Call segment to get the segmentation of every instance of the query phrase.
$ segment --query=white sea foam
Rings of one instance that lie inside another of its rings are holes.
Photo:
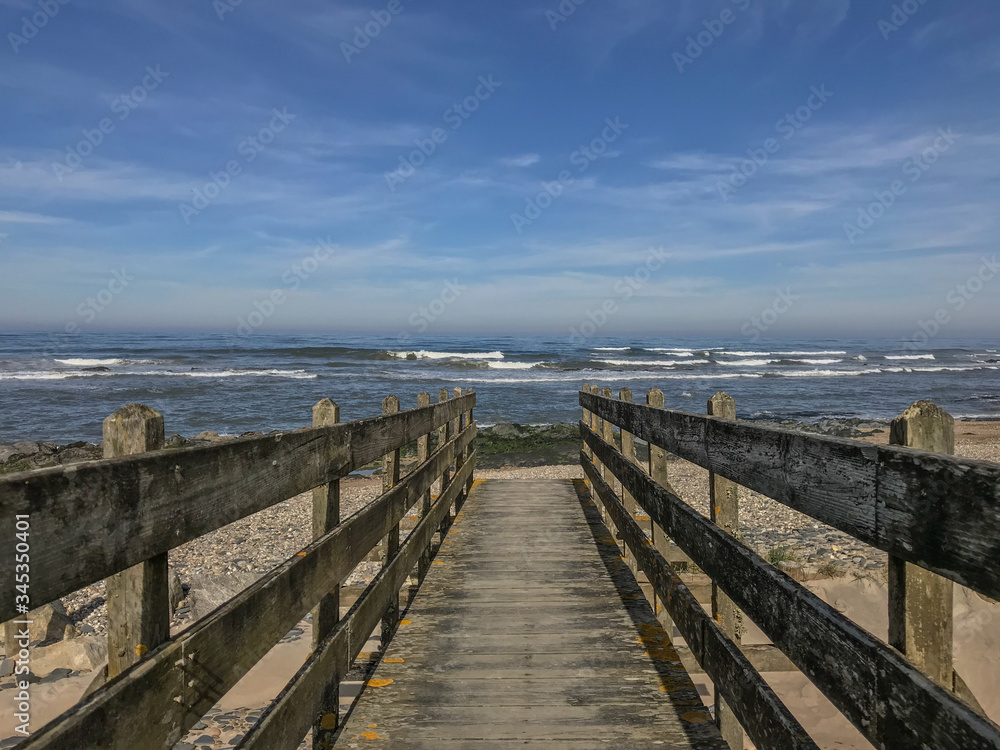
[[[524,370],[535,367],[535,363],[515,362],[489,361],[488,365],[490,369]]]
[[[671,348],[650,348],[645,351],[668,353],[677,356],[693,356],[695,350],[691,349]]]
[[[632,347],[595,347],[592,351],[627,351]]]
[[[914,355],[885,355],[885,360],[919,360],[923,359],[932,360],[936,358],[933,354],[918,354]]]
[[[701,359],[656,360],[619,360],[596,360],[599,362],[616,366],[637,367],[671,367],[679,365],[709,364],[709,360]]]
[[[750,359],[743,359],[745,360],[729,361],[718,361],[717,364],[725,366],[764,366],[772,364],[773,360],[759,359],[754,360]]]
[[[200,371],[182,372],[160,371],[145,371],[124,373],[116,372],[45,371],[0,373],[0,380],[51,380],[84,379],[113,376],[124,377],[181,377],[204,378],[253,377],[277,377],[291,379],[317,379],[319,375],[308,373],[304,370],[282,370],[278,369],[258,370],[229,370],[222,371]]]
[[[818,365],[823,365],[834,364],[842,361],[841,359],[831,358],[825,359],[795,359],[790,361],[805,363],[803,364]]]
[[[720,354],[724,354],[725,356],[748,357],[770,356],[775,353],[770,352],[756,351],[757,352],[734,351],[720,351]]]
[[[772,354],[779,356],[807,356],[838,355],[844,355],[848,352],[841,350],[829,350],[825,351],[785,351],[773,352]]]
[[[408,359],[410,358],[435,360],[440,359],[458,359],[481,360],[504,359],[504,354],[499,351],[480,353],[460,353],[440,352],[421,350],[419,351],[397,351],[389,352],[392,356],[401,359]]]

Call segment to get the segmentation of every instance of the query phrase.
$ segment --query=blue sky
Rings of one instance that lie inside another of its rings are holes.
[[[254,312],[265,331],[563,334],[611,306],[602,334],[738,334],[748,321],[790,296],[767,336],[908,335],[941,308],[949,310],[948,335],[994,335],[1000,314],[1000,279],[983,264],[997,254],[1000,139],[1000,8],[991,0],[860,3],[856,0],[594,0],[485,3],[413,0],[363,2],[0,0],[0,328],[27,330],[233,330]],[[978,273],[982,282],[959,309],[947,298]]]

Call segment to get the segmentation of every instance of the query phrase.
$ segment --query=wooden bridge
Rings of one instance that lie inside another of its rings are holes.
[[[173,747],[307,612],[313,612],[314,650],[237,747],[297,748],[310,733],[313,747],[464,748],[545,747],[742,748],[745,734],[759,748],[781,749],[818,747],[756,669],[800,669],[877,748],[1000,749],[1000,727],[987,719],[952,664],[951,582],[1000,599],[1000,465],[954,458],[951,417],[922,401],[893,422],[891,447],[759,427],[736,421],[734,403],[723,393],[712,398],[707,417],[663,408],[663,394],[653,389],[644,406],[586,385],[580,394],[583,480],[474,480],[475,394],[442,391],[435,405],[425,393],[408,412],[389,396],[380,417],[342,424],[333,401],[316,404],[312,428],[194,448],[163,451],[163,418],[147,407],[129,405],[105,420],[105,460],[0,478],[0,507],[8,538],[14,539],[17,518],[30,526],[30,596],[33,607],[107,578],[109,664],[86,699],[27,738],[20,748],[140,749]],[[890,644],[882,643],[739,542],[738,483],[890,553]],[[174,636],[169,631],[167,560],[168,550],[310,489],[313,493],[313,542],[218,609]],[[705,518],[674,494],[666,471],[667,451],[711,471],[711,518]],[[348,518],[340,519],[339,479],[383,456],[384,494]],[[375,631],[383,644],[363,692],[345,714],[340,708],[339,686]],[[374,549],[381,549],[382,570],[345,614],[338,599],[342,582]],[[671,565],[688,559],[712,579],[711,611],[706,611]],[[702,669],[715,685],[715,706],[705,707],[685,667]],[[739,642],[744,616],[758,625],[774,645],[750,648]],[[0,619],[16,621],[19,591],[0,586]],[[0,578],[13,582],[21,564],[12,551],[0,555]],[[413,444],[417,464],[402,477],[400,452]],[[636,460],[636,440],[649,443],[649,462]]]

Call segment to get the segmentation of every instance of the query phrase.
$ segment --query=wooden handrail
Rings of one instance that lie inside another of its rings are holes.
[[[584,422],[579,423],[581,434],[594,456],[627,488],[646,513],[687,553],[833,703],[876,747],[932,747],[944,750],[985,750],[1000,747],[1000,727],[968,707],[952,693],[940,687],[903,657],[763,559],[650,478]],[[580,394],[583,407],[613,420],[606,405]],[[650,434],[633,417],[625,427],[639,435]]]
[[[581,391],[579,401],[584,409],[659,447],[856,537],[861,541],[994,598],[1000,598],[1000,465],[894,446],[878,446],[857,441],[813,435],[619,401]]]
[[[0,515],[31,515],[32,541],[31,591],[34,602],[52,601],[254,513],[343,476],[457,418],[475,405],[475,393],[434,405],[364,420],[260,437],[242,438],[211,446],[159,451],[8,475],[0,480]],[[16,616],[13,587],[0,587],[0,622]],[[0,580],[14,580],[14,554],[0,555]]]
[[[626,543],[683,636],[695,658],[709,676],[759,750],[819,750],[817,746],[736,644],[725,635],[719,625],[704,610],[684,583],[655,548],[586,453],[581,452],[581,462],[590,481]],[[592,450],[589,440],[586,445]]]
[[[397,524],[474,439],[477,427],[472,423],[398,483],[208,616],[168,641],[135,666],[32,735],[22,746],[27,750],[53,750],[70,746],[84,750],[126,750],[173,747],[194,724],[334,586],[342,581]],[[371,585],[352,611],[376,617],[362,634],[358,616],[338,622],[329,638],[353,638],[360,648],[384,612],[392,592],[389,584]],[[430,541],[429,532],[411,535],[377,580],[395,582],[396,591]],[[455,482],[417,528],[436,530],[441,518],[464,486]],[[467,460],[462,473],[463,481],[472,474],[474,460]],[[297,746],[314,716],[310,713],[301,734],[290,747]],[[456,404],[467,410],[473,395]],[[306,696],[310,702],[320,700],[319,694]],[[137,722],[137,716],[156,718]],[[348,666],[358,654],[353,650]]]

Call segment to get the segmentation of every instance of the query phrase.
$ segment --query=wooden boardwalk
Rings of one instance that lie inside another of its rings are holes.
[[[473,489],[375,673],[351,713],[338,740],[337,747],[447,748],[572,748],[601,747],[725,749],[725,744],[603,522],[584,485],[566,480],[486,480]]]

